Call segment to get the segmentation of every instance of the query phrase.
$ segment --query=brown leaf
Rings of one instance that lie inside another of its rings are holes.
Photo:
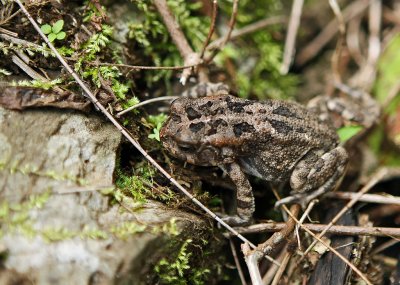
[[[46,90],[38,88],[28,87],[15,87],[7,86],[5,87],[0,87],[0,106],[8,109],[17,110],[23,110],[27,108],[50,107],[65,109],[73,109],[88,112],[91,104],[89,100],[80,95],[77,95],[69,91],[65,91],[61,92],[53,90]]]

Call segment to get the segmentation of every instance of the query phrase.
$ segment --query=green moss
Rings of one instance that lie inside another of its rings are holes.
[[[30,195],[28,199],[21,203],[14,203],[10,204],[9,202],[5,201],[0,204],[0,229],[3,233],[12,231],[19,232],[29,237],[33,237],[36,233],[32,225],[32,220],[30,219],[29,212],[33,209],[39,209],[43,207],[48,201],[50,195],[49,190],[45,192],[37,195]]]
[[[0,166],[0,170],[8,169],[11,175],[17,172],[21,173],[25,175],[33,175],[41,177],[44,177],[59,181],[70,181],[75,183],[78,185],[86,185],[87,181],[84,179],[78,177],[77,178],[75,174],[67,173],[61,173],[54,171],[56,170],[39,171],[39,168],[35,165],[26,164],[20,166],[18,161],[12,161],[9,167],[6,167],[8,166],[1,168]]]
[[[50,228],[46,228],[41,231],[42,236],[48,241],[59,241],[63,240],[70,239],[76,236],[76,233],[73,232],[63,227],[54,228],[52,227],[48,227]]]
[[[176,222],[176,220],[177,219],[173,218],[167,223],[165,223],[161,226],[157,227],[157,226],[152,228],[152,233],[157,233],[162,232],[168,235],[173,236],[177,236],[182,233],[181,232]]]
[[[79,233],[79,236],[82,238],[95,239],[95,240],[100,239],[107,239],[109,235],[108,234],[108,233],[102,230],[95,228],[91,228],[87,226],[85,226],[83,230]]]
[[[194,256],[192,250],[188,248],[193,246],[193,239],[186,239],[176,253],[169,257],[165,257],[159,260],[154,269],[159,279],[159,284],[172,284],[177,285],[194,284],[198,285],[207,284],[206,282],[212,269],[206,267],[198,268],[194,268],[191,264],[193,261]],[[206,263],[210,266],[213,265],[209,262]]]
[[[155,175],[155,171],[153,167],[150,167],[148,163],[138,163],[135,168],[133,175],[126,175],[122,170],[117,170],[116,181],[116,185],[117,189],[113,192],[114,198],[118,201],[123,201],[124,197],[131,198],[137,203],[142,204],[149,198],[160,201],[167,202],[171,201],[175,196],[173,192],[167,187],[163,187],[158,185],[154,182],[153,177]]]
[[[126,239],[135,234],[144,232],[146,230],[147,226],[142,224],[139,224],[135,222],[126,222],[121,224],[113,226],[110,231],[115,234],[118,238],[122,239]]]
[[[179,66],[183,65],[182,57],[178,51],[158,13],[151,2],[146,0],[136,0],[132,2],[136,7],[141,15],[129,24],[129,36],[133,46],[137,47],[136,51],[144,55],[143,65],[162,66]],[[167,2],[173,14],[179,23],[186,37],[195,51],[200,51],[208,32],[210,21],[209,17],[200,16],[199,9],[201,6],[200,2],[194,2],[183,0],[168,0]],[[147,85],[150,86],[157,82],[162,81],[168,86],[172,75],[172,70],[158,70],[156,71],[148,71],[144,74]]]
[[[270,27],[247,35],[229,44],[217,55],[216,60],[217,63],[222,69],[227,59],[236,66],[236,71],[231,80],[236,86],[237,91],[240,97],[246,98],[253,94],[260,99],[271,98],[278,98],[282,99],[290,97],[294,95],[299,81],[296,76],[292,74],[286,75],[280,75],[280,69],[283,52],[283,42],[274,39],[272,35],[274,32],[275,27]],[[239,12],[237,18],[236,28],[238,29],[256,21],[264,19],[269,16],[283,14],[281,1],[273,0],[259,0],[255,1],[245,0],[239,2]],[[231,4],[227,2],[222,2],[222,8],[228,16],[231,12]]]

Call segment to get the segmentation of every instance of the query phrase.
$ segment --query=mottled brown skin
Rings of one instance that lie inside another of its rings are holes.
[[[226,90],[219,85],[211,85],[210,91],[205,92],[204,88],[196,87],[207,97],[197,98],[183,97],[174,101],[171,105],[170,116],[161,131],[161,139],[165,148],[174,156],[195,165],[208,166],[219,166],[227,173],[235,184],[237,189],[237,215],[225,218],[227,222],[234,225],[249,223],[254,211],[254,200],[250,184],[245,173],[270,181],[277,182],[289,181],[293,190],[292,195],[281,202],[299,202],[304,205],[313,198],[333,189],[343,173],[347,160],[347,155],[344,149],[338,146],[338,138],[334,128],[301,105],[293,102],[274,100],[259,102],[237,98],[228,94]]]

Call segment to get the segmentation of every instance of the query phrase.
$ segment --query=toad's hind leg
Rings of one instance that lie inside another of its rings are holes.
[[[333,190],[341,180],[347,164],[348,156],[344,148],[339,146],[330,151],[325,153],[320,153],[323,151],[311,151],[295,166],[290,179],[290,184],[292,189],[291,196],[285,198],[277,202],[276,206],[289,203],[299,203],[304,208],[312,200],[329,191]]]
[[[229,176],[234,183],[236,187],[236,207],[237,211],[236,215],[224,217],[223,220],[229,224],[234,226],[245,225],[251,223],[252,216],[255,210],[255,205],[254,198],[251,185],[250,184],[245,173],[241,169],[237,163],[233,163],[228,165],[221,167]]]

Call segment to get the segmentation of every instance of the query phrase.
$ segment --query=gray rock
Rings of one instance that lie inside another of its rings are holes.
[[[6,256],[0,275],[1,284],[70,284],[112,284],[116,283],[143,284],[151,280],[154,273],[154,265],[161,257],[165,247],[174,237],[161,230],[161,226],[175,217],[181,231],[188,233],[193,229],[205,229],[205,223],[195,216],[179,211],[174,211],[157,202],[149,202],[136,208],[133,201],[124,201],[124,209],[118,204],[110,205],[109,196],[103,195],[97,190],[113,186],[113,174],[116,163],[116,156],[121,139],[120,133],[110,124],[97,116],[78,113],[44,109],[28,111],[22,113],[0,109],[0,217],[3,221],[0,230],[0,251]],[[118,228],[124,225],[137,225],[138,232],[123,236]]]

